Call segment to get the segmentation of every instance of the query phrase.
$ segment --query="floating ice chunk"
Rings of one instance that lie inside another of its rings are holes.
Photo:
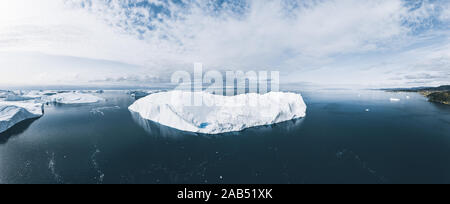
[[[402,101],[400,99],[396,98],[390,98],[390,101],[393,102],[397,102]]]
[[[43,116],[43,104],[32,102],[34,101],[18,102],[0,101],[0,133],[5,131],[14,126],[14,125],[27,119],[35,118]]]
[[[118,106],[112,106],[110,107],[101,107],[95,108],[90,111],[92,114],[97,115],[95,114],[105,115],[104,112],[108,110],[118,110],[121,108]]]
[[[81,104],[96,103],[105,100],[102,98],[91,94],[79,93],[75,92],[71,92],[69,93],[59,93],[54,95],[48,96],[45,100],[45,101],[53,103],[68,104]]]
[[[8,101],[21,101],[32,100],[40,97],[33,97],[18,95],[9,95],[3,100]]]
[[[192,95],[192,92],[174,91],[169,91],[150,95],[137,101],[129,107],[130,111],[137,113],[143,118],[169,127],[184,131],[208,134],[216,134],[241,131],[247,128],[274,124],[305,117],[307,108],[300,94],[290,93],[273,92],[262,95],[254,93],[234,96],[227,96],[215,95],[204,92],[196,92],[195,96],[203,99],[203,105],[196,106],[186,105],[187,100],[177,100],[187,95]]]
[[[411,96],[406,96],[406,100],[407,98],[409,101],[410,97]]]
[[[370,109],[365,109],[366,112],[370,112]]]

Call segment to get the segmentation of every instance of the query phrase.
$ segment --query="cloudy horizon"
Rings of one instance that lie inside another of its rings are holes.
[[[323,86],[394,87],[433,86],[448,84],[450,80],[450,1],[442,0],[275,0],[134,0],[2,0],[0,7],[0,86],[76,85],[89,86],[121,85],[126,86],[165,82],[174,71],[181,70],[193,71],[193,63],[202,62],[206,70],[258,70],[280,71],[281,83],[309,83]]]

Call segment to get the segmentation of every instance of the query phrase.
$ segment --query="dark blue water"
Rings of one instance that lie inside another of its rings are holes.
[[[30,120],[16,126],[5,134],[0,135],[0,183],[450,183],[450,106],[428,103],[425,98],[417,94],[405,94],[370,91],[323,90],[302,92],[308,107],[306,118],[266,127],[249,129],[242,132],[211,136],[180,132],[142,119],[126,110],[135,100],[123,92],[107,92],[101,96],[107,98],[106,102],[88,105],[48,105],[44,116],[36,120]],[[390,102],[391,97],[400,98],[401,102]]]

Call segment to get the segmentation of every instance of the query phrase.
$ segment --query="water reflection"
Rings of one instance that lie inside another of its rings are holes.
[[[21,122],[15,125],[6,131],[2,133],[0,133],[0,144],[6,144],[10,138],[17,136],[23,133],[30,127],[33,122],[39,119],[40,118],[31,118],[33,119],[28,119]]]
[[[304,121],[304,118],[298,119],[276,124],[256,127],[246,129],[240,132],[233,132],[220,134],[216,135],[212,135],[197,133],[188,132],[182,131],[169,127],[160,124],[143,118],[137,113],[131,111],[132,119],[140,126],[150,135],[168,138],[177,139],[188,136],[195,136],[210,137],[208,138],[215,137],[230,136],[237,135],[245,133],[254,134],[270,134],[274,132],[286,132],[284,133],[294,132],[300,129]]]
[[[142,118],[139,114],[131,111],[130,112],[134,121],[140,126],[149,134],[153,136],[156,136],[170,138],[175,139],[180,138],[186,136],[194,136],[199,134],[187,132],[182,131],[162,125],[158,123]]]

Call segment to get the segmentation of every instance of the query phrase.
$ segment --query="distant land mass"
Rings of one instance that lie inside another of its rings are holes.
[[[450,105],[450,85],[442,85],[444,86],[434,87],[425,87],[405,88],[384,89],[383,90],[391,92],[412,92],[419,93],[425,96],[429,99],[430,102],[440,103],[443,104]]]

